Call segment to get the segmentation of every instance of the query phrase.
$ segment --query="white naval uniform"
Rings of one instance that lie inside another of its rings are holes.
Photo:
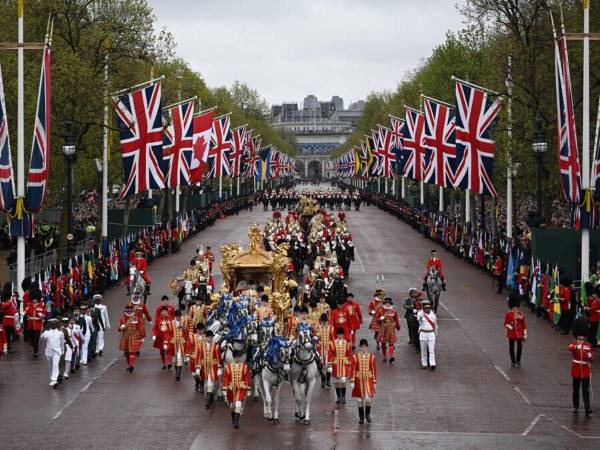
[[[41,336],[41,340],[45,342],[45,354],[51,374],[50,379],[52,385],[56,384],[59,373],[59,366],[61,355],[63,354],[65,342],[63,332],[58,329],[50,329],[44,331]]]
[[[83,339],[81,351],[81,365],[87,365],[88,359],[88,348],[91,337],[92,332],[94,329],[91,316],[87,314],[83,315],[83,317],[86,322],[86,331],[83,335]]]
[[[102,322],[104,326],[104,329],[100,328],[98,331],[96,351],[98,352],[103,351],[104,347],[104,338],[105,330],[110,329],[110,325],[108,313],[106,305],[101,304],[97,304],[94,308],[100,309]]]
[[[437,322],[437,318],[434,312],[432,311],[427,314],[429,321],[425,318],[426,314],[423,310],[419,310],[417,314],[417,320],[419,324],[419,337],[421,353],[421,363],[423,367],[427,367],[428,361],[431,367],[436,366],[435,351],[435,342],[438,329]]]

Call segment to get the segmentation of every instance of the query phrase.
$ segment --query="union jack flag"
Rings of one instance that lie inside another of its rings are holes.
[[[161,189],[165,187],[165,180],[162,168],[163,158],[163,132],[161,98],[161,83],[154,83],[148,86],[113,99],[116,116],[116,122],[119,130],[125,183],[120,194],[122,198],[147,191],[149,189]]]
[[[237,127],[232,130],[233,140],[233,146],[229,156],[229,160],[231,171],[231,176],[236,177],[240,176],[241,172],[241,165],[244,149],[246,145],[246,131],[245,126]]]
[[[371,169],[370,174],[373,176],[378,177],[382,176],[383,172],[383,161],[382,142],[382,138],[380,134],[380,130],[375,130],[371,129],[371,134],[369,143],[371,144],[371,149],[373,160]]]
[[[390,121],[392,129],[392,145],[394,146],[396,153],[396,174],[401,175],[401,177],[404,173],[405,159],[405,154],[403,151],[403,130],[406,124],[405,120],[392,115],[390,115]]]
[[[253,141],[252,134],[253,130],[245,130],[242,139],[242,153],[240,162],[240,166],[239,175],[245,177],[247,176],[248,168],[248,163],[250,158],[251,152],[253,145]]]
[[[202,112],[193,117],[193,154],[190,166],[190,182],[193,184],[201,181],[204,177],[207,164],[209,144],[210,144],[212,132],[212,125],[214,114],[214,109]]]
[[[555,76],[557,103],[557,133],[558,153],[561,187],[566,200],[576,204],[580,202],[580,196],[581,182],[576,130],[570,76],[566,39],[563,27],[559,43],[555,38]]]
[[[379,126],[380,146],[381,166],[380,173],[383,177],[390,178],[395,178],[396,174],[397,160],[397,149],[395,145],[394,131],[380,125]]]
[[[425,155],[425,149],[423,145],[424,121],[423,113],[412,108],[406,107],[405,119],[405,125],[403,129],[403,146],[402,153],[404,170],[403,175],[418,181],[423,180],[425,163],[424,159]]]
[[[231,175],[231,169],[229,161],[230,154],[233,150],[234,146],[231,127],[230,114],[226,114],[213,120],[213,128],[211,138],[211,143],[208,155],[208,178],[217,178],[223,176],[227,176]]]
[[[6,212],[12,211],[15,205],[15,190],[10,147],[9,132],[6,114],[1,67],[0,65],[0,210]]]
[[[258,153],[262,140],[259,139],[259,135],[255,137],[251,137],[249,141],[249,152],[248,157],[245,168],[246,169],[245,176],[249,177],[253,177],[257,176],[258,172],[257,162],[259,158]]]
[[[369,177],[369,171],[372,161],[372,157],[367,138],[365,136],[365,140],[361,142],[361,161],[362,171],[361,173],[362,177]]]
[[[492,102],[487,92],[457,80],[456,87],[456,124],[455,128],[456,150],[455,168],[454,172],[456,188],[468,189],[475,193],[492,195],[495,199],[498,195],[492,183],[493,166],[495,150],[495,143],[490,134],[497,119],[498,114],[501,108],[501,99]]]
[[[435,184],[442,187],[453,187],[454,175],[452,169],[456,155],[455,132],[455,119],[451,117],[451,107],[429,98],[424,98],[424,104],[425,126],[423,144],[428,149],[426,157],[427,164],[425,170],[424,180],[426,183]]]
[[[168,164],[167,181],[168,186],[172,188],[178,186],[189,186],[191,183],[191,178],[190,169],[193,151],[193,125],[194,101],[192,100],[172,107],[169,111],[170,123],[164,132],[163,147],[163,155],[164,161]]]
[[[51,119],[51,53],[50,46],[46,45],[44,48],[35,121],[31,156],[27,184],[27,192],[25,200],[25,207],[28,212],[35,213],[39,212],[43,208],[47,191],[49,174],[51,149],[50,145]]]

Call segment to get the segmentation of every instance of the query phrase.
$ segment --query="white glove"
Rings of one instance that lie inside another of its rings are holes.
[[[576,349],[579,350],[581,350],[582,349],[582,345],[580,344],[578,345],[577,345]]]
[[[220,367],[217,371],[217,375],[219,378],[222,374],[222,370]]]
[[[341,377],[341,384],[346,384],[346,377]]]
[[[354,331],[352,329],[350,332],[350,335],[354,335]]]
[[[168,349],[168,346],[165,344],[164,343],[163,348],[165,351]]]
[[[120,326],[120,328],[121,330],[125,328],[125,325],[124,324]]]
[[[351,390],[354,390],[355,386],[355,384],[353,381],[350,385]]]
[[[196,375],[199,376],[200,374],[200,370],[198,367],[195,371]]]
[[[223,397],[227,398],[225,397],[227,397],[227,392],[228,391],[224,390],[222,392]],[[225,403],[227,403],[226,400]]]
[[[513,330],[513,326],[509,324],[508,323],[505,327],[509,330]]]
[[[156,339],[156,336],[152,336],[153,343]]]

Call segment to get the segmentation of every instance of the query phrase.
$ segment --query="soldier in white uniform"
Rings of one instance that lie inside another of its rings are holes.
[[[435,343],[438,330],[437,323],[437,318],[435,314],[431,309],[431,305],[429,301],[423,301],[423,309],[418,311],[417,316],[417,320],[419,324],[419,337],[421,353],[421,361],[422,369],[427,369],[428,365],[432,371],[436,369],[435,350]]]
[[[108,316],[107,306],[101,303],[102,301],[102,295],[98,294],[93,295],[93,300],[95,304],[93,307],[100,310],[100,316],[102,320],[103,328],[101,326],[98,332],[97,341],[97,345],[96,350],[99,356],[103,356],[104,340],[105,330],[110,329],[109,314]]]
[[[56,388],[59,374],[59,366],[61,355],[63,354],[65,342],[63,332],[58,329],[58,320],[50,318],[49,323],[50,328],[44,331],[41,336],[40,340],[45,343],[45,354],[50,370],[50,381],[49,386]]]
[[[81,364],[86,366],[88,362],[88,349],[93,329],[93,324],[89,309],[84,304],[81,308],[83,315],[84,326],[82,328],[82,333],[84,338],[81,347]]]

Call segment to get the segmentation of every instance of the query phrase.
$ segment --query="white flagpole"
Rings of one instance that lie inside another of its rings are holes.
[[[506,216],[506,235],[508,240],[511,240],[513,236],[513,208],[512,175],[513,171],[512,154],[512,89],[513,85],[512,78],[512,59],[511,55],[508,55],[507,68],[507,81],[506,81],[508,97],[507,114],[507,150],[508,156],[507,179],[507,193]]]
[[[424,185],[423,181],[420,181],[420,205],[423,206],[424,204]]]
[[[590,158],[589,139],[590,132],[589,125],[589,92],[590,88],[589,69],[589,0],[583,0],[583,6],[584,10],[583,49],[583,118],[582,149],[582,188],[586,195],[590,185],[590,166],[589,162]],[[581,247],[581,281],[584,282],[589,279],[589,263],[590,239],[589,228],[582,226]]]
[[[106,50],[104,72],[104,114],[103,119],[104,123],[103,136],[103,150],[102,173],[102,234],[101,232],[102,239],[107,239],[108,231],[108,210],[107,206],[108,196],[108,115],[109,117],[108,94],[109,68],[108,49],[107,47]]]
[[[403,175],[401,178],[401,198],[404,199],[405,199],[405,178]]]
[[[470,213],[471,213],[470,190],[466,188],[465,193],[465,223],[469,223],[471,222],[471,218]]]
[[[18,7],[18,41],[19,45],[18,52],[18,111],[17,120],[18,124],[17,137],[18,142],[17,151],[17,197],[23,201],[25,195],[24,142],[24,49],[23,45],[24,41],[24,23],[23,19],[24,5],[24,0],[19,0]],[[17,240],[17,287],[21,300],[23,297],[23,291],[21,285],[25,277],[25,236],[19,236]],[[21,313],[23,309],[23,302],[21,302]]]
[[[384,180],[384,185],[385,193],[387,196],[388,192],[388,180],[386,177]]]
[[[439,186],[439,212],[443,212],[444,210],[444,194],[443,187],[441,186]]]
[[[236,179],[237,183],[237,194],[239,197],[240,193],[240,178],[239,175]]]
[[[222,196],[222,177],[220,174],[219,179],[219,201],[221,200]]]

